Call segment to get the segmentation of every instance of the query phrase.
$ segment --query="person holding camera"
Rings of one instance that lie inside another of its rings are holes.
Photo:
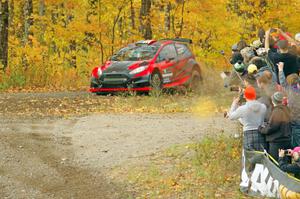
[[[267,143],[266,145],[265,137],[258,132],[258,127],[263,124],[266,112],[266,106],[260,102],[256,101],[256,90],[251,86],[247,86],[243,93],[240,93],[239,97],[235,98],[232,103],[231,108],[227,116],[231,120],[239,120],[243,126],[243,134],[244,132],[243,141],[243,147],[245,150],[249,150],[262,151],[267,148]],[[241,100],[241,96],[247,100],[245,104],[240,107],[239,104]]]
[[[300,145],[299,147],[295,147],[292,151],[291,149],[286,150],[280,149],[279,152],[279,166],[282,171],[294,174],[296,178],[300,179]],[[287,156],[291,156],[293,160],[293,162],[291,165],[289,162],[289,157]]]
[[[271,99],[274,107],[269,120],[267,124],[259,127],[259,132],[265,135],[266,135],[266,140],[269,144],[269,153],[277,162],[278,158],[278,150],[281,149],[287,149],[291,148],[291,129],[290,122],[291,120],[290,111],[288,107],[282,104],[283,102],[284,96],[282,92],[278,92],[274,93]]]

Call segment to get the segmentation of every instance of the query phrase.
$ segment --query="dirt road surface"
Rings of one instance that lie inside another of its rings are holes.
[[[143,161],[143,157],[147,156],[167,148],[175,144],[188,143],[199,140],[204,134],[212,134],[221,132],[230,133],[236,133],[236,125],[227,121],[220,116],[200,118],[188,113],[173,114],[113,113],[93,113],[65,118],[61,117],[30,117],[30,114],[20,114],[24,112],[29,113],[31,109],[35,110],[51,109],[49,99],[62,99],[68,102],[75,98],[90,98],[98,98],[82,92],[83,93],[27,94],[0,94],[0,101],[0,135],[0,192],[1,198],[127,198],[131,195],[123,189],[124,185],[108,180],[110,169],[116,166],[120,166],[138,161]],[[80,106],[92,106],[92,104],[81,104]],[[21,109],[26,106],[26,110]],[[40,100],[44,103],[39,104]]]

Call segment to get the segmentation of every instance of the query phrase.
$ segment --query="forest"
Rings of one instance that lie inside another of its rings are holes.
[[[177,37],[189,38],[193,40],[193,48],[198,60],[208,66],[223,69],[227,64],[219,53],[221,49],[230,54],[231,45],[241,39],[250,42],[254,40],[260,28],[280,27],[293,34],[300,31],[300,0],[294,0],[149,0],[120,0],[116,1],[102,0],[0,0],[0,91],[12,88],[38,87],[47,88],[61,88],[65,89],[86,87],[88,85],[91,69],[96,66],[100,65],[120,48],[125,45],[143,39],[157,39]]]

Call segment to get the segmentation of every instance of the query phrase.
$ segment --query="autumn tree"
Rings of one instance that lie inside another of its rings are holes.
[[[32,0],[25,0],[24,3],[23,9],[24,25],[23,42],[23,44],[25,44],[27,43],[30,32],[28,31],[30,31],[30,27],[33,23],[32,15],[33,13],[33,5]]]
[[[152,39],[152,35],[151,20],[151,15],[150,17],[151,11],[151,0],[141,0],[140,18],[140,31],[145,39]]]
[[[0,65],[1,63],[4,70],[7,66],[8,60],[8,34],[9,16],[9,9],[8,0],[1,0],[0,3]]]

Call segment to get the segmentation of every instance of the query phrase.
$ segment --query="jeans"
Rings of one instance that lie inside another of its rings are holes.
[[[292,140],[292,147],[295,147],[300,146],[300,121],[293,121],[291,122]]]

